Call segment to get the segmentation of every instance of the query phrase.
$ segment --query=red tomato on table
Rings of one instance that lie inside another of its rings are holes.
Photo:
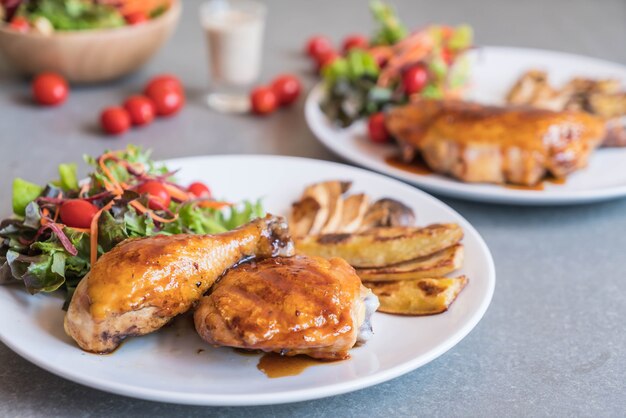
[[[272,89],[268,87],[257,87],[250,93],[251,108],[253,112],[258,115],[265,115],[270,113],[274,111],[278,104],[278,99],[276,95]]]
[[[312,37],[307,41],[306,48],[306,52],[308,56],[315,59],[322,54],[334,50],[331,42],[326,36],[317,35]]]
[[[117,135],[122,133],[128,130],[131,124],[131,120],[129,114],[124,108],[118,107],[109,107],[102,112],[100,117],[102,129],[108,134]]]
[[[35,77],[32,84],[32,91],[35,101],[42,105],[51,106],[55,106],[64,102],[67,98],[69,90],[68,85],[64,78],[57,74],[53,73],[42,73]]]
[[[272,89],[276,95],[280,105],[290,105],[298,99],[301,89],[301,83],[296,76],[288,74],[284,74],[275,79],[272,84]]]
[[[155,116],[155,107],[152,101],[145,96],[137,95],[133,95],[126,100],[123,106],[129,115],[133,125],[139,126],[151,123]]]

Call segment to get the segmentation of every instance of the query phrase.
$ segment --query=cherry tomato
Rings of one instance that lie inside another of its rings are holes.
[[[194,182],[188,186],[187,191],[196,197],[208,198],[211,197],[211,192],[210,190],[204,183],[200,182]]]
[[[68,85],[64,78],[54,73],[42,73],[35,78],[32,84],[32,90],[34,98],[39,104],[50,106],[58,105],[64,102],[68,95]]]
[[[404,73],[402,78],[403,82],[404,91],[409,95],[416,93],[418,93],[427,85],[429,76],[426,68],[422,65],[417,65],[407,69]]]
[[[128,130],[131,124],[131,120],[127,111],[121,107],[108,107],[102,111],[100,118],[102,128],[107,134],[118,135]]]
[[[126,100],[123,105],[130,117],[132,124],[138,126],[148,124],[153,121],[155,114],[155,107],[152,101],[146,97],[141,95],[133,95]]]
[[[85,200],[75,199],[77,200],[68,200],[62,204],[59,210],[59,212],[62,223],[70,227],[81,228],[89,228],[93,218],[99,210],[95,205]]]
[[[30,27],[30,25],[29,21],[25,18],[21,16],[17,16],[13,18],[9,24],[9,27],[14,30],[20,32],[24,33],[29,31]]]
[[[369,136],[372,142],[377,143],[384,143],[388,142],[391,138],[389,133],[385,125],[385,116],[381,111],[370,116],[368,122],[368,128]]]
[[[169,193],[162,183],[152,180],[146,182],[139,186],[137,192],[141,194],[149,194],[149,208],[155,210],[159,210],[168,208],[171,201],[171,197]]]
[[[342,45],[342,50],[344,54],[350,50],[354,48],[364,49],[369,46],[369,41],[365,36],[357,34],[348,36],[344,40]]]
[[[308,56],[315,59],[322,54],[334,50],[331,41],[327,37],[318,35],[312,37],[307,41],[306,48],[306,52]]]
[[[285,74],[276,78],[273,82],[271,87],[277,97],[278,101],[281,106],[290,105],[298,99],[301,89],[301,84],[297,77],[289,74]]]
[[[150,79],[144,90],[144,94],[148,97],[150,97],[153,90],[158,89],[164,88],[169,88],[180,92],[184,94],[184,90],[182,85],[180,81],[175,76],[168,74],[163,74],[154,77]]]
[[[148,16],[145,12],[141,11],[137,11],[124,16],[124,17],[126,21],[129,25],[135,25],[139,24],[144,23],[149,20]]]
[[[454,59],[454,54],[451,50],[447,48],[443,48],[441,52],[443,60],[445,61],[448,66],[449,66],[453,63]]]
[[[268,114],[274,111],[278,104],[278,99],[276,95],[272,89],[268,87],[258,87],[253,90],[250,95],[251,106],[253,113],[259,115],[263,115]]]
[[[328,51],[317,57],[317,70],[320,71],[326,66],[333,63],[336,60],[340,58],[340,56],[337,52],[330,50],[332,51]]]
[[[158,86],[158,84],[150,90],[148,96],[152,101],[154,105],[157,116],[170,116],[178,112],[183,106],[185,102],[184,94],[180,90],[176,90],[163,84]]]

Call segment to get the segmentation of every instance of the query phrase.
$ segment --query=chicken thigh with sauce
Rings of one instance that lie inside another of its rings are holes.
[[[318,257],[297,256],[289,258],[279,257],[243,264],[229,271],[214,286],[210,294],[202,298],[194,315],[196,329],[202,338],[213,345],[280,353],[289,356],[304,354],[314,358],[333,360],[350,357],[348,351],[358,342],[364,342],[372,335],[370,317],[378,306],[378,298],[362,285],[354,270],[344,259],[334,258],[328,260]]]

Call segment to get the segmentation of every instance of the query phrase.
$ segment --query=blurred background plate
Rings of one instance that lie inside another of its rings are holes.
[[[464,183],[439,174],[419,174],[389,165],[384,159],[398,153],[397,147],[390,145],[379,145],[371,143],[367,136],[367,128],[364,121],[359,121],[345,130],[334,126],[320,110],[319,105],[323,97],[323,87],[320,83],[309,95],[305,107],[305,114],[308,125],[320,142],[339,156],[358,165],[404,180],[426,190],[448,196],[475,201],[524,205],[560,205],[595,202],[626,196],[626,172],[623,168],[626,161],[626,148],[599,148],[591,157],[589,166],[568,176],[565,184],[545,184],[544,190],[520,190],[497,185]],[[497,47],[486,47],[471,52],[472,76],[467,99],[487,104],[503,104],[506,93],[522,73],[534,67],[548,72],[551,82],[560,85],[574,77],[603,78],[616,78],[626,85],[626,67],[614,63],[565,53],[528,49]]]

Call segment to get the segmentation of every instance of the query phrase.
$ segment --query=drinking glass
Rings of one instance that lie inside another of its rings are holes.
[[[243,113],[249,110],[249,101],[247,92],[252,84],[257,81],[261,70],[263,37],[266,15],[266,8],[264,4],[254,0],[211,0],[202,4],[200,8],[200,19],[207,44],[210,74],[210,92],[207,96],[207,104],[214,110],[230,113]]]

